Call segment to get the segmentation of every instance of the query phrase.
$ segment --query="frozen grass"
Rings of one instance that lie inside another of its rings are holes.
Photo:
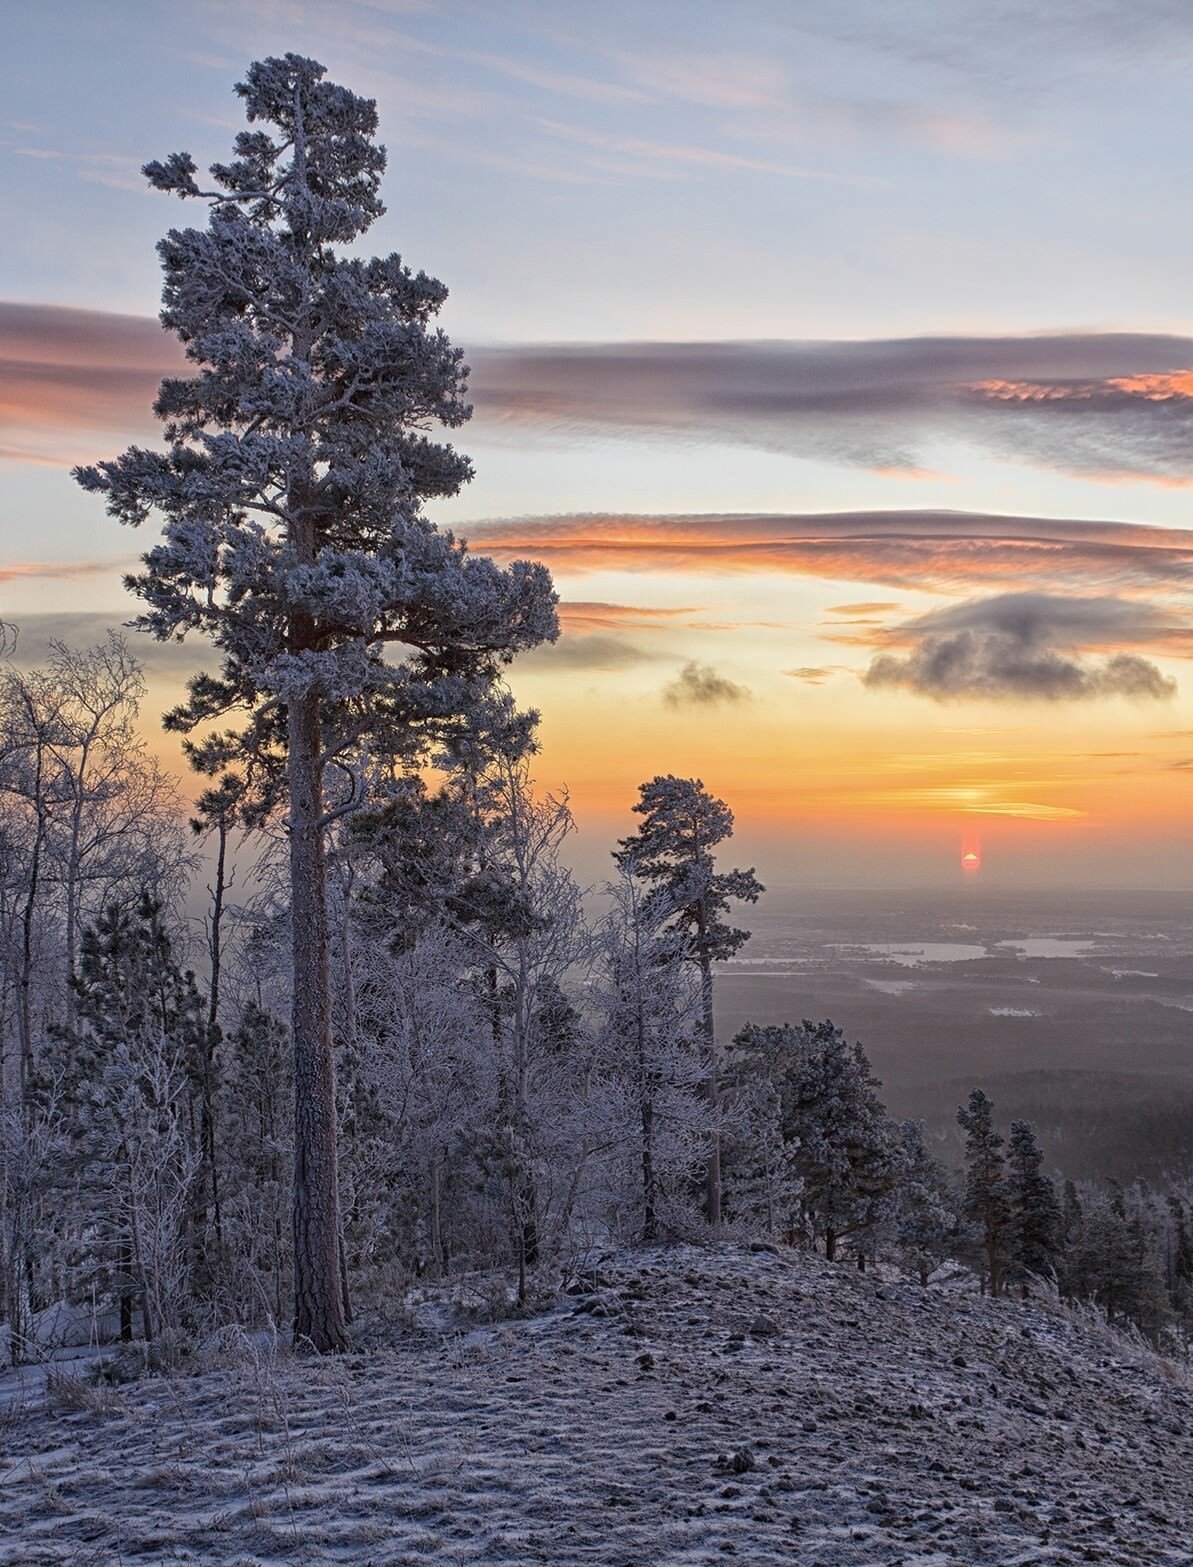
[[[1185,1564],[1193,1563],[1193,1394],[1157,1357],[1065,1311],[874,1279],[804,1257],[727,1246],[619,1254],[579,1293],[538,1316],[469,1328],[405,1333],[333,1362],[297,1359],[272,1335],[228,1335],[200,1351],[196,1373],[104,1389],[104,1406],[91,1409],[72,1386],[12,1407],[0,1437],[0,1563],[29,1564],[198,1563],[258,1567],[280,1563],[532,1567],[701,1567],[735,1558],[754,1567],[948,1567],[967,1562],[1013,1567],[1047,1563]]]

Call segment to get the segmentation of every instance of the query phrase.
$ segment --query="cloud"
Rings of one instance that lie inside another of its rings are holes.
[[[689,661],[683,668],[678,676],[663,689],[663,701],[668,707],[677,708],[689,706],[704,707],[739,704],[751,699],[752,692],[721,675],[711,666]]]
[[[1108,481],[1135,478],[1170,484],[1193,483],[1193,339],[1171,335],[1074,333],[1032,336],[923,338],[873,341],[568,344],[478,349],[473,355],[472,389],[480,438],[578,440],[597,438],[714,441],[866,468],[894,476],[925,477],[924,452],[930,443],[948,436],[998,456]],[[9,431],[2,444],[6,456],[32,461],[70,461],[101,454],[100,435],[127,438],[154,430],[151,409],[160,381],[184,364],[179,346],[152,319],[52,306],[0,302],[0,408]],[[609,152],[642,153],[614,136]],[[665,149],[681,164],[692,149]]]
[[[1193,339],[1171,335],[1130,333],[1075,333],[1025,336],[922,338],[895,340],[571,344],[483,349],[473,354],[473,389],[480,428],[499,436],[534,432],[557,439],[617,438],[715,441],[912,477],[925,476],[924,453],[930,442],[949,437],[992,454],[1111,482],[1130,477],[1165,483],[1193,482]]]
[[[594,166],[615,168],[619,172],[633,172],[636,177],[650,176],[667,179],[684,179],[691,169],[723,172],[756,172],[798,180],[839,182],[852,185],[873,184],[873,180],[816,169],[706,146],[669,142],[584,128],[548,119],[540,119],[535,122],[537,128],[549,136],[582,145],[602,155],[590,160]]]
[[[609,671],[626,668],[651,661],[658,656],[613,633],[566,634],[556,643],[543,646],[523,655],[519,661],[519,668],[589,671]]]
[[[900,607],[894,601],[864,601],[860,602],[828,606],[826,612],[847,619],[867,618],[888,613]]]
[[[200,637],[189,638],[184,642],[158,640],[129,626],[127,620],[114,613],[79,611],[12,615],[4,617],[16,622],[17,638],[12,660],[22,668],[38,667],[49,659],[52,643],[60,641],[73,648],[93,646],[102,641],[112,629],[125,636],[134,655],[149,675],[182,681],[201,669],[217,667],[218,656],[207,641]]]
[[[808,684],[820,685],[834,673],[834,666],[804,666],[783,671],[784,674]]]
[[[138,558],[130,555],[95,561],[67,562],[10,562],[0,563],[0,583],[33,579],[54,580],[74,580],[78,578],[96,575],[114,575],[128,569]]]
[[[1134,652],[1116,651],[1096,662],[1084,655],[1133,639],[1146,643],[1180,635],[1180,628],[1164,614],[1133,603],[1112,599],[1062,598],[1039,593],[1017,593],[976,601],[920,617],[887,635],[910,647],[908,654],[877,653],[863,678],[869,688],[901,688],[942,702],[953,699],[1070,701],[1109,697],[1143,700],[1167,699],[1175,693],[1176,684],[1147,659]]]
[[[1016,587],[1028,579],[1042,588],[1111,591],[1188,588],[1193,582],[1193,534],[1186,530],[1101,521],[910,509],[885,511],[794,514],[759,513],[654,515],[597,513],[489,520],[462,527],[475,548],[505,559],[532,556],[571,576],[592,571],[773,572],[907,589],[972,592],[977,588]]]
[[[1104,377],[1098,380],[1009,381],[993,380],[974,384],[967,390],[976,407],[981,407],[987,444],[1021,461],[1105,480],[1142,479],[1179,486],[1193,482],[1193,371],[1184,369]]]
[[[643,629],[665,629],[667,624],[699,612],[687,607],[667,608],[626,605],[597,601],[562,600],[557,607],[565,632],[575,629],[610,629],[627,626]]]
[[[111,439],[146,434],[156,428],[151,412],[162,378],[177,373],[184,362],[181,347],[153,319],[73,308],[0,302],[0,415],[5,426],[4,457],[17,460],[66,463],[101,454]]]

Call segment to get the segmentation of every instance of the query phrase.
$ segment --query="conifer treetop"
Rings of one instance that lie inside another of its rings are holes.
[[[208,205],[207,226],[172,229],[158,246],[164,272],[162,324],[180,338],[195,373],[163,381],[156,405],[168,449],[131,448],[114,460],[75,471],[82,488],[104,494],[110,515],[131,526],[162,518],[164,535],[126,585],[147,605],[138,624],[165,641],[204,631],[222,654],[222,671],[197,678],[167,725],[186,733],[239,709],[251,713],[248,731],[206,736],[190,747],[197,766],[213,775],[236,763],[252,772],[265,806],[283,754],[281,719],[286,703],[313,692],[321,699],[325,763],[366,744],[389,754],[418,753],[463,728],[509,722],[509,705],[495,686],[502,665],[519,652],[558,635],[554,593],[544,566],[521,561],[502,570],[426,520],[424,501],[453,494],[472,476],[469,460],[432,433],[468,419],[464,356],[432,322],[448,295],[444,285],[392,255],[368,259],[344,251],[383,213],[379,183],[386,164],[374,103],[328,81],[319,63],[290,54],[254,63],[237,88],[252,128],[237,135],[232,160],[210,166],[211,185],[200,185],[195,159],[183,152],[144,166],[151,186]]]
[[[632,809],[644,819],[636,834],[621,840],[614,857],[621,868],[653,884],[651,919],[672,919],[697,941],[702,958],[727,959],[744,944],[750,933],[731,926],[721,918],[731,899],[754,903],[765,889],[750,868],[718,872],[712,851],[733,834],[734,814],[725,802],[707,792],[701,780],[659,774],[640,786],[640,798]]]

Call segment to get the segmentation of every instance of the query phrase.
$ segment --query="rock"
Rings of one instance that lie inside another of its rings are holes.
[[[721,1473],[740,1475],[751,1471],[755,1468],[756,1462],[753,1452],[748,1446],[717,1455],[714,1467]]]
[[[749,1329],[750,1336],[756,1338],[765,1338],[777,1336],[781,1330],[776,1322],[764,1314],[758,1314],[751,1323]]]

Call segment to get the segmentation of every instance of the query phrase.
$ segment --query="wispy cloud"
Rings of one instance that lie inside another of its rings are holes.
[[[565,630],[618,629],[629,626],[641,629],[665,629],[668,625],[699,612],[690,608],[667,608],[627,605],[597,601],[563,600],[558,607],[559,617]]]
[[[540,119],[535,122],[538,129],[554,137],[580,144],[596,151],[634,160],[632,165],[620,165],[640,174],[665,171],[677,177],[685,170],[699,169],[707,171],[756,172],[800,180],[843,182],[851,184],[875,184],[874,180],[804,166],[710,146],[678,142],[667,142],[570,124],[548,119]]]
[[[150,318],[62,307],[0,302],[0,419],[4,432],[0,444],[8,458],[36,462],[70,462],[95,453],[97,433],[146,434],[154,428],[151,410],[162,377],[176,372],[184,362],[181,347]]]
[[[836,666],[803,666],[783,671],[785,675],[807,684],[818,685],[823,684],[835,671]]]
[[[114,575],[129,568],[137,557],[129,555],[104,560],[73,562],[0,562],[0,582],[32,580],[71,580],[98,575]]]
[[[140,172],[140,162],[133,156],[26,145],[11,149],[14,155],[28,159],[54,163],[72,172],[82,180],[116,189],[141,191],[145,190],[145,181]]]
[[[1056,591],[1182,590],[1193,584],[1193,532],[1109,522],[926,510],[808,514],[580,514],[492,520],[463,527],[475,546],[503,558],[537,556],[568,575],[600,570],[648,570],[707,573],[776,571],[817,578],[940,592],[962,592],[1019,587],[1025,579]]]

